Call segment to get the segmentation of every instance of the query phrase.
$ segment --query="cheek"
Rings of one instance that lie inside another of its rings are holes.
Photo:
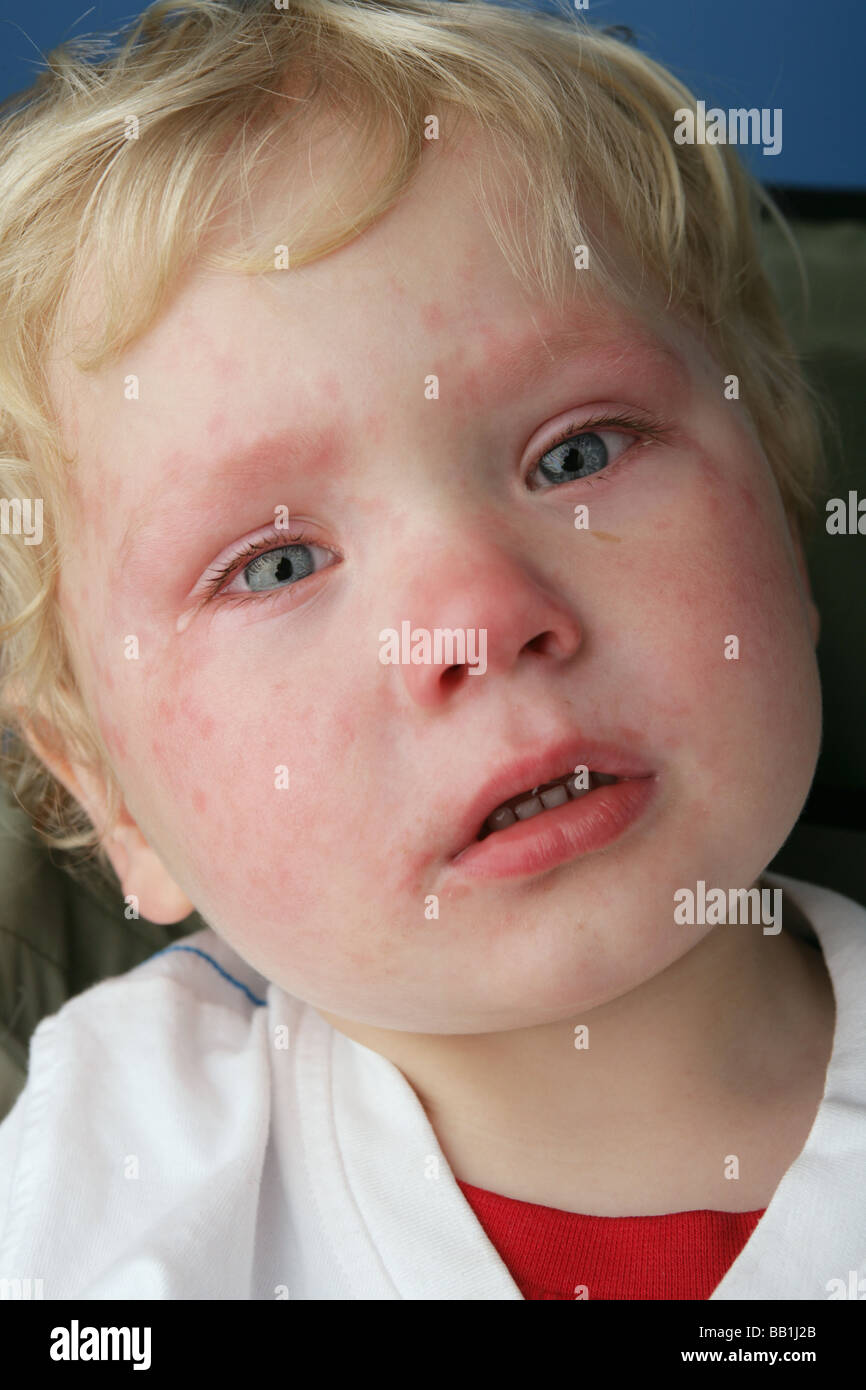
[[[705,488],[693,507],[686,530],[677,537],[682,569],[689,579],[679,599],[681,613],[692,612],[690,623],[711,667],[721,660],[723,671],[749,671],[771,690],[802,659],[807,633],[792,552],[786,535],[784,515],[771,481],[760,476],[754,484],[726,483],[711,464],[705,470]]]
[[[262,654],[260,638],[243,633],[239,624],[237,646],[246,649],[243,657],[208,661],[204,642],[158,670],[158,689],[151,682],[149,699],[131,691],[125,717],[129,747],[121,777],[130,811],[205,916],[243,932],[253,910],[259,941],[291,917],[294,941],[321,918],[321,899],[334,889],[344,844],[363,844],[368,807],[376,803],[369,781],[371,759],[365,759],[360,735],[365,715],[356,690],[340,688],[321,661],[292,671],[291,678],[274,671],[274,658]],[[103,726],[118,719],[113,706],[103,711]]]
[[[705,770],[704,790],[726,805],[736,784],[743,788],[773,778],[780,806],[797,807],[808,790],[820,740],[820,693],[815,656],[781,508],[771,480],[728,483],[709,462],[694,489],[668,512],[667,525],[641,548],[639,572],[631,571],[635,590],[653,596],[642,604],[644,637],[652,642],[647,664],[654,673],[658,700],[676,740],[688,741]]]
[[[732,664],[726,657],[726,638],[739,638],[741,667],[764,664],[765,679],[772,681],[779,655],[788,649],[799,658],[807,625],[793,554],[779,497],[766,465],[756,455],[745,453],[738,438],[730,433],[718,447],[729,451],[734,463],[723,471],[708,455],[695,448],[650,475],[647,486],[627,488],[608,514],[603,493],[596,507],[598,522],[625,537],[627,548],[613,557],[611,572],[616,576],[618,596],[626,594],[640,607],[642,632],[652,632],[657,647],[677,655],[680,670],[715,672]]]

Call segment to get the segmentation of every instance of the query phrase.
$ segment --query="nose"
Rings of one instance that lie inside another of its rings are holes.
[[[454,697],[458,689],[477,687],[515,669],[519,662],[562,662],[574,655],[582,643],[582,626],[568,601],[526,557],[506,549],[495,540],[474,537],[456,553],[454,545],[428,546],[427,553],[436,557],[428,563],[412,561],[416,577],[401,590],[406,609],[392,630],[400,633],[400,669],[409,697],[420,706],[434,707]],[[414,652],[416,660],[405,660]]]

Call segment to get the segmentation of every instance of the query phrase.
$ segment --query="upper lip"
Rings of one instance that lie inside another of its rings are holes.
[[[522,754],[492,776],[472,799],[460,820],[452,858],[468,848],[477,838],[486,820],[502,803],[523,792],[561,777],[578,766],[584,765],[591,771],[603,772],[622,778],[650,777],[655,773],[641,757],[622,744],[604,741],[579,740],[572,737],[552,745]]]

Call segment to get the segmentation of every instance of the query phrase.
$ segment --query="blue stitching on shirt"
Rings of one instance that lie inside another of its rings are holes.
[[[266,1001],[254,995],[247,986],[230,975],[216,960],[201,949],[183,945],[173,945],[155,952],[149,959],[154,959],[158,956],[173,951],[186,951],[199,956],[211,964],[225,979],[245,993],[252,1002],[258,1006],[264,1006]]]

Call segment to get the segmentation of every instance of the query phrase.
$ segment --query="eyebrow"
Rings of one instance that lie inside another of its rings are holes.
[[[628,367],[657,357],[660,366],[681,388],[687,384],[690,374],[685,360],[673,347],[656,338],[632,329],[616,336],[596,334],[586,328],[560,328],[543,335],[536,325],[536,334],[501,352],[497,359],[495,373],[498,381],[508,390],[517,386],[530,387],[538,383],[550,371],[573,359],[576,365],[582,358],[603,357],[608,367],[615,367],[620,360]]]
[[[263,477],[271,460],[279,457],[283,463],[294,456],[299,462],[313,454],[329,430],[327,426],[299,426],[293,430],[286,428],[277,429],[219,457],[207,473],[203,485],[203,494],[211,493],[229,476],[233,482],[252,486]],[[200,498],[173,496],[163,507],[158,508],[142,521],[133,513],[114,552],[112,564],[123,567],[123,585],[140,582],[160,560],[153,548],[160,539],[167,537],[166,549],[178,544],[189,532],[189,512],[199,510]],[[202,455],[189,453],[189,466],[192,470]]]
[[[534,321],[535,332],[510,347],[493,351],[493,364],[486,369],[506,397],[528,389],[572,361],[577,368],[582,361],[601,360],[607,369],[615,369],[621,362],[625,371],[658,358],[657,369],[681,388],[688,382],[689,371],[681,355],[657,338],[631,328],[614,336],[582,328],[559,327],[543,334]],[[206,487],[210,489],[228,474],[234,482],[261,478],[270,459],[279,456],[284,463],[293,458],[299,463],[321,449],[324,440],[333,438],[332,426],[315,423],[278,429],[220,457],[207,474]],[[170,506],[152,515],[143,523],[132,516],[115,553],[113,564],[123,566],[124,582],[140,582],[137,570],[146,575],[159,559],[152,551],[154,542],[167,535],[170,547],[188,532],[188,521],[183,515],[191,503],[173,500]]]

